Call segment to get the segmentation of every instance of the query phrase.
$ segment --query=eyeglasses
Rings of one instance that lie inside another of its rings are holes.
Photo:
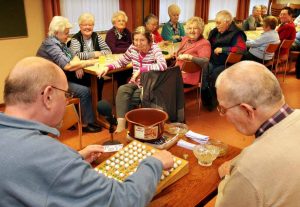
[[[228,110],[235,107],[240,105],[240,103],[238,104],[236,104],[230,107],[228,107],[226,108],[221,105],[219,105],[218,104],[217,109],[220,114],[221,115],[225,115],[227,111]]]
[[[238,104],[236,104],[232,106],[226,108],[221,105],[218,105],[217,108],[218,111],[221,116],[224,116],[228,110],[233,108],[237,106],[239,106],[242,104],[240,103]],[[256,108],[252,106],[251,106],[253,110],[256,110]]]
[[[70,99],[74,97],[74,93],[72,92],[67,91],[59,88],[51,85],[50,87],[51,87],[60,91],[64,92],[65,93],[65,97],[68,99]],[[44,94],[44,90],[41,94],[42,96]]]

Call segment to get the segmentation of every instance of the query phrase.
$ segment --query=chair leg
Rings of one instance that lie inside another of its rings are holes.
[[[285,64],[284,73],[283,78],[283,82],[284,82],[287,71],[288,65],[288,61],[286,61]]]
[[[200,92],[201,94],[200,88],[197,88],[197,94],[196,98],[197,96],[198,110],[198,115],[199,117],[201,104],[200,99]]]

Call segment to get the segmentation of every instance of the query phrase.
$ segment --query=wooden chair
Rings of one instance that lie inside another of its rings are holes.
[[[286,72],[288,67],[289,53],[290,48],[294,41],[295,40],[285,40],[287,39],[283,40],[280,46],[278,51],[276,61],[275,59],[276,64],[275,69],[275,75],[277,75],[278,69],[279,71],[278,67],[280,64],[284,66],[284,70],[283,81],[283,83],[286,75]],[[287,53],[283,55],[281,55],[281,52],[283,49],[287,50]]]
[[[266,48],[263,55],[263,64],[267,67],[271,66],[271,69],[273,69],[275,57],[277,55],[275,55],[278,48],[280,44],[281,43],[276,43],[278,44],[269,44]],[[270,60],[265,60],[265,55],[268,53],[272,53],[274,54],[272,59]]]
[[[78,98],[73,98],[67,101],[69,102],[68,105],[66,107],[65,113],[62,121],[62,125],[60,129],[61,132],[65,131],[76,124],[77,124],[78,135],[79,143],[79,149],[82,149],[82,129],[81,114],[80,99]],[[78,107],[78,114],[75,106],[75,105],[75,103]]]
[[[186,73],[193,73],[200,72],[199,78],[199,82],[198,83],[194,85],[190,85],[189,87],[184,87],[184,93],[187,93],[191,91],[196,90],[196,97],[198,105],[198,113],[199,115],[201,104],[201,92],[202,74],[202,68],[200,66],[193,62],[189,61],[184,61],[184,63],[182,67],[182,71]]]
[[[241,61],[241,60],[243,56],[243,54],[230,52],[226,60],[225,65],[225,67],[226,69],[229,63],[231,65],[236,63],[240,61]]]

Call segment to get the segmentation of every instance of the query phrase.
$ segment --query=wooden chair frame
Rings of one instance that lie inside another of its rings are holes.
[[[241,60],[243,56],[243,54],[230,52],[226,60],[225,64],[225,68],[227,68],[228,64],[234,64],[241,61]]]

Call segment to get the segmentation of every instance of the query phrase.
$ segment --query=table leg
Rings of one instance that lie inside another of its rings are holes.
[[[99,115],[97,110],[98,100],[98,80],[97,76],[93,75],[91,75],[91,89],[92,103],[92,107],[95,114],[96,122],[102,126],[108,129],[109,128],[109,124],[108,123],[105,119],[104,117]]]

